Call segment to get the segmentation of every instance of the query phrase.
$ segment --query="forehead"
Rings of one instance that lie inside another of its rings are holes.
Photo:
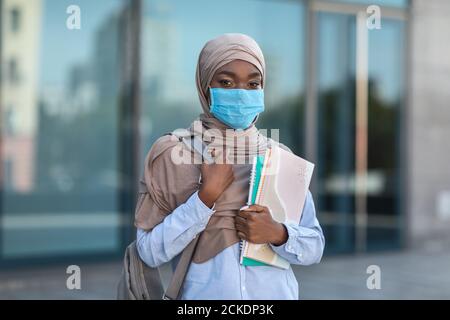
[[[215,75],[216,75],[224,71],[235,73],[237,75],[253,73],[257,73],[260,75],[258,68],[251,63],[243,60],[242,60],[237,59],[230,62],[229,62],[218,69],[215,73]]]

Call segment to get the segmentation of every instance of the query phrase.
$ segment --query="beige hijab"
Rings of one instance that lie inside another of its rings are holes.
[[[201,126],[192,124],[188,130],[194,135],[204,138],[202,134],[205,129],[214,129],[216,133],[213,138],[205,141],[209,146],[228,152],[228,160],[245,159],[245,164],[233,164],[235,180],[216,201],[215,211],[201,236],[193,260],[196,264],[205,262],[229,246],[239,241],[235,228],[234,219],[241,207],[246,204],[251,166],[251,158],[257,154],[264,154],[268,144],[268,139],[260,133],[253,123],[250,128],[243,130],[234,130],[229,128],[210,114],[207,93],[208,87],[216,71],[224,65],[236,59],[244,60],[253,64],[261,73],[264,86],[265,76],[265,64],[262,52],[255,40],[245,34],[224,34],[206,43],[199,56],[196,74],[196,80],[198,92],[203,111],[199,119]],[[167,135],[158,139],[147,154],[145,161],[144,175],[140,182],[140,192],[135,213],[135,226],[149,231],[158,224],[176,208],[184,203],[199,188],[200,164],[175,164],[172,160],[171,155],[174,147],[181,144],[175,136]]]

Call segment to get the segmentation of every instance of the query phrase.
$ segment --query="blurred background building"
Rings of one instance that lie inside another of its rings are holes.
[[[155,139],[164,133],[187,126],[201,111],[194,80],[198,54],[207,40],[226,32],[240,32],[252,36],[262,47],[267,62],[266,110],[258,124],[259,128],[280,128],[280,139],[299,155],[317,163],[312,188],[318,213],[327,240],[326,257],[392,251],[400,253],[417,248],[446,248],[450,243],[450,104],[450,0],[244,0],[215,1],[149,0],[0,0],[0,272],[11,272],[11,268],[74,263],[120,261],[125,247],[134,238],[133,219],[138,180],[142,172],[145,155]],[[69,29],[66,25],[68,7],[75,4],[80,7],[81,29]],[[381,11],[381,28],[368,28],[367,20],[374,13],[367,8],[375,4]]]

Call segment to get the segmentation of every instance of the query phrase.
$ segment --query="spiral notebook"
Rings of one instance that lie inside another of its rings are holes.
[[[254,158],[251,176],[248,200],[248,204],[259,204],[269,207],[274,219],[279,222],[286,222],[299,224],[309,186],[314,168],[313,164],[279,147],[275,146],[268,149],[264,156],[258,156]],[[241,241],[241,264],[247,266],[257,266],[268,265],[278,267],[285,269],[289,268],[289,262],[274,252],[269,244],[253,244],[246,241]]]

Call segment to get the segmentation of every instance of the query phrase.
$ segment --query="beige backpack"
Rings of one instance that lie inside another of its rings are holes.
[[[137,250],[136,241],[133,241],[126,249],[123,264],[123,268],[117,291],[117,299],[126,300],[171,300],[178,299],[180,294],[181,288],[183,283],[195,250],[199,238],[198,234],[183,251],[179,261],[166,289],[164,291],[163,278],[164,268],[152,268],[142,261]],[[186,133],[179,133],[175,132],[171,133],[177,136],[180,141],[184,142],[189,149],[202,154],[207,162],[213,161],[205,152],[206,148],[201,139]],[[167,263],[165,267],[171,267]]]

